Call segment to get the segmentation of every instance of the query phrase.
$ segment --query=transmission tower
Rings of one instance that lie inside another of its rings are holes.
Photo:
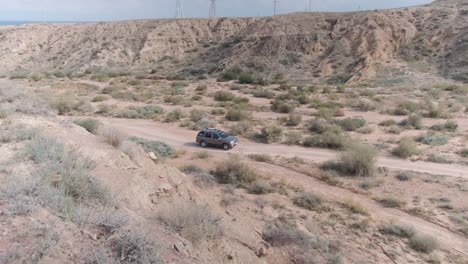
[[[272,15],[276,16],[277,10],[277,5],[279,1],[277,0],[273,0],[274,6],[274,14]]]
[[[176,12],[175,17],[178,18],[184,18],[184,13],[182,5],[181,0],[176,0]]]
[[[309,12],[312,12],[312,0],[309,0]]]
[[[211,18],[215,18],[217,14],[216,13],[216,0],[209,0],[211,1],[211,5],[209,13],[209,17]]]

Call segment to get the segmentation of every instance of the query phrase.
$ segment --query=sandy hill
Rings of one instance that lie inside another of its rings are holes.
[[[468,0],[441,0],[428,5],[401,9],[346,13],[300,13],[273,17],[253,18],[186,19],[180,20],[169,19],[87,24],[63,24],[31,25],[0,28],[0,71],[4,73],[16,71],[33,72],[56,70],[67,72],[80,72],[95,66],[113,69],[176,69],[193,74],[217,72],[227,67],[239,64],[257,71],[282,72],[307,77],[337,76],[341,78],[355,80],[374,77],[381,66],[408,64],[430,68],[434,72],[462,81],[467,81],[468,37]]]

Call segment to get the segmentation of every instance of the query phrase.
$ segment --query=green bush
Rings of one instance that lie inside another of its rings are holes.
[[[282,113],[290,113],[294,111],[296,109],[297,105],[291,102],[286,101],[278,99],[275,99],[272,103],[271,109],[275,112]]]
[[[300,125],[302,121],[302,115],[297,113],[290,113],[287,118],[286,123],[287,126],[291,126],[294,127]]]
[[[207,116],[207,113],[205,111],[196,109],[192,109],[190,113],[190,117],[191,121],[196,122],[200,121],[202,119]]]
[[[88,118],[86,119],[75,120],[74,122],[75,124],[84,128],[89,132],[93,134],[97,134],[98,129],[101,124],[100,122],[96,120],[91,118]]]
[[[217,101],[223,101],[221,102],[232,101],[235,97],[235,95],[233,93],[226,91],[216,91],[214,95],[214,99]]]
[[[282,140],[283,135],[283,131],[281,127],[273,126],[270,126],[262,128],[260,136],[260,138],[263,142],[268,144],[278,142]]]
[[[413,236],[415,234],[415,230],[413,226],[404,225],[392,224],[385,224],[379,228],[379,231],[383,234],[393,235],[396,236],[405,238],[409,238]]]
[[[416,176],[415,175],[413,172],[407,171],[405,171],[400,173],[395,177],[399,180],[402,181],[409,181]]]
[[[393,111],[393,114],[398,115],[408,115],[412,113],[414,113],[420,110],[421,109],[421,105],[418,103],[411,101],[404,101],[400,103],[399,103],[398,107]]]
[[[120,232],[112,238],[111,242],[114,248],[118,255],[115,261],[103,262],[101,258],[98,262],[91,262],[94,263],[161,263],[161,260],[159,256],[159,247],[158,243],[147,237],[149,236],[139,231],[128,230],[126,231],[122,231]]]
[[[432,130],[441,131],[455,132],[458,128],[458,123],[455,121],[448,120],[445,124],[440,124],[431,126],[431,128]]]
[[[439,245],[438,241],[434,238],[430,236],[422,234],[414,234],[410,239],[410,245],[414,250],[425,253],[429,253],[435,250],[439,247]]]
[[[108,97],[103,95],[97,95],[99,96],[95,96],[91,101],[92,102],[102,102],[108,100]]]
[[[252,154],[248,155],[249,158],[258,162],[272,162],[272,157],[270,155],[266,154]]]
[[[347,131],[355,131],[360,128],[364,127],[366,125],[366,121],[364,119],[358,118],[344,118],[346,119],[336,120],[335,119],[335,123]]]
[[[139,145],[147,152],[153,152],[157,157],[162,158],[170,157],[174,155],[175,155],[176,151],[173,147],[163,142],[159,141],[157,141],[149,140],[137,137],[131,137],[129,139]]]
[[[250,119],[251,114],[248,112],[243,110],[235,109],[230,109],[226,114],[226,119],[230,121],[241,121],[243,120]]]
[[[299,145],[302,141],[302,134],[301,132],[293,131],[291,132],[287,132],[285,136],[286,138],[284,143],[290,145]]]
[[[309,210],[313,210],[318,208],[321,204],[322,203],[322,199],[318,196],[312,193],[308,192],[300,192],[293,200],[294,204],[298,206]]]
[[[238,79],[239,83],[244,84],[251,84],[255,82],[255,77],[248,73],[241,73],[238,77]]]
[[[106,86],[108,87],[104,87],[101,91],[102,94],[112,94],[118,91],[123,88],[121,88],[116,86]]]
[[[241,161],[239,157],[235,156],[232,156],[220,164],[219,163],[213,173],[218,182],[222,184],[230,184],[234,185],[239,186],[239,185],[244,186],[254,181],[258,178],[257,172],[252,169],[246,164]]]
[[[266,180],[260,179],[251,183],[248,187],[248,192],[252,194],[258,194],[258,195],[262,194],[266,194],[274,192],[274,188],[271,183]]]
[[[310,121],[308,125],[308,129],[309,131],[314,133],[323,134],[327,132],[338,134],[342,133],[342,128],[336,125],[331,125],[327,120],[319,118],[315,118],[315,119]]]
[[[462,150],[460,154],[461,154],[461,156],[466,158],[467,156],[468,158],[468,148],[466,148]]]
[[[408,158],[414,155],[418,155],[420,152],[417,147],[416,143],[412,139],[408,138],[405,138],[401,139],[399,144],[392,152],[393,155],[402,158]]]
[[[385,120],[379,123],[380,126],[388,127],[393,126],[397,124],[397,121],[390,119],[386,119],[388,120]]]
[[[430,132],[429,132],[424,135],[418,136],[416,139],[416,141],[427,145],[437,146],[444,145],[448,144],[448,139],[442,135],[440,135]]]
[[[420,115],[416,114],[410,114],[407,119],[404,119],[404,120],[400,122],[400,125],[405,127],[417,129],[422,129],[422,118]]]
[[[257,89],[253,90],[252,94],[254,97],[263,98],[273,99],[275,97],[275,93],[271,91],[264,89]]]
[[[393,208],[397,208],[401,207],[403,203],[399,200],[395,198],[391,197],[382,197],[384,198],[380,198],[376,200],[384,206],[384,207]]]
[[[177,109],[168,113],[165,119],[165,122],[170,123],[172,123],[178,121],[182,118],[184,117],[184,115],[182,111],[178,109]]]
[[[341,156],[340,161],[342,170],[348,174],[351,174],[357,176],[371,176],[374,174],[378,151],[375,147],[369,145],[357,143],[346,145],[346,150]]]
[[[303,141],[303,145],[306,147],[331,148],[329,149],[342,149],[344,145],[345,141],[344,137],[340,134],[330,132],[326,132],[322,134],[306,137]]]

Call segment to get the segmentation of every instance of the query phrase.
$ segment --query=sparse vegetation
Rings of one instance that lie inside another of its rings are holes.
[[[174,148],[164,142],[158,141],[149,140],[137,137],[130,137],[129,139],[139,145],[147,152],[153,152],[157,157],[162,158],[166,158],[175,155],[176,151]]]
[[[413,236],[415,234],[415,230],[413,226],[394,224],[384,224],[386,225],[382,225],[379,229],[382,234],[392,235],[405,238],[409,238]]]
[[[125,139],[126,137],[124,134],[115,128],[111,127],[102,127],[104,128],[100,129],[99,134],[104,137],[105,141],[109,144],[115,147],[119,147]]]
[[[401,158],[405,158],[405,159],[415,155],[418,155],[420,152],[417,147],[416,143],[412,139],[408,138],[403,138],[402,140],[401,138],[399,145],[395,148],[393,149],[392,153],[393,155]]]
[[[312,193],[308,192],[300,192],[293,200],[294,204],[298,206],[309,210],[313,210],[318,209],[322,202],[322,199],[318,196]]]
[[[414,234],[410,239],[410,245],[414,250],[425,253],[429,253],[437,249],[438,249],[439,245],[438,241],[434,238],[428,235],[420,234]]]
[[[222,236],[223,232],[223,228],[221,223],[221,219],[211,211],[208,205],[202,205],[192,202],[180,202],[170,205],[158,213],[160,219],[174,231],[178,233],[183,237],[196,244],[209,239],[216,239]]]
[[[101,124],[100,122],[96,120],[91,118],[86,118],[88,119],[83,119],[75,120],[74,122],[75,124],[84,128],[89,132],[93,134],[97,134],[99,128]]]
[[[283,135],[283,131],[281,127],[273,126],[263,127],[259,136],[259,137],[263,142],[268,144],[278,142],[282,140]]]
[[[246,164],[241,161],[239,157],[235,156],[232,156],[220,164],[218,164],[216,168],[213,172],[213,174],[219,183],[226,184],[230,184],[238,186],[244,186],[254,181],[259,177],[256,171],[255,171]]]

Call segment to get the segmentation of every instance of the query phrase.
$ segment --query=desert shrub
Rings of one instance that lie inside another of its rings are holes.
[[[7,124],[3,123],[0,127],[0,143],[16,142],[20,142],[25,140],[29,140],[33,138],[38,135],[38,130],[34,128],[29,127],[25,125],[21,124],[16,125],[12,123],[13,124]]]
[[[344,118],[346,119],[336,120],[334,122],[345,130],[348,131],[356,131],[356,130],[365,126],[366,122],[364,119],[358,118]]]
[[[254,97],[263,98],[273,99],[275,97],[275,93],[271,91],[264,89],[256,89],[252,91],[252,94]]]
[[[207,85],[201,84],[202,85],[198,85],[195,90],[195,91],[199,93],[203,93],[207,91],[208,87]]]
[[[206,117],[207,113],[205,111],[196,109],[192,109],[190,113],[190,117],[191,121],[196,122],[197,122]]]
[[[388,120],[385,120],[379,123],[380,126],[388,127],[393,126],[397,124],[397,121],[390,119],[386,119]]]
[[[273,160],[271,156],[267,154],[252,154],[248,155],[249,158],[258,162],[272,162]]]
[[[250,119],[251,114],[250,113],[250,112],[238,109],[230,109],[226,114],[226,119],[230,121],[240,121],[248,119]]]
[[[427,117],[432,118],[447,118],[448,116],[447,111],[446,113],[446,108],[442,105],[435,102],[430,101],[426,101],[426,103]]]
[[[258,178],[257,172],[241,161],[239,157],[235,156],[232,156],[226,160],[218,165],[213,172],[213,174],[219,183],[225,184],[240,185],[244,185],[250,183],[254,181]]]
[[[115,91],[110,95],[115,99],[130,101],[138,101],[140,100],[138,95],[130,91]]]
[[[444,155],[440,155],[432,153],[430,154],[429,154],[426,160],[430,162],[438,163],[447,164],[453,163],[453,160],[449,157]]]
[[[229,128],[230,134],[237,135],[242,135],[244,136],[248,134],[252,131],[252,127],[253,127],[252,123],[248,121],[242,121],[234,125]]]
[[[104,137],[105,141],[109,144],[115,147],[119,147],[125,139],[126,137],[124,134],[115,128],[111,127],[103,127],[99,132],[100,135]]]
[[[181,110],[177,109],[172,111],[167,114],[165,119],[164,121],[168,123],[172,123],[178,121],[185,116],[184,115],[184,114]]]
[[[226,113],[224,109],[220,108],[215,109],[211,110],[211,114],[217,116],[221,116],[225,114]]]
[[[422,118],[420,115],[416,114],[410,114],[407,119],[402,120],[400,123],[400,125],[405,127],[417,129],[421,129],[422,127]]]
[[[290,113],[294,111],[297,106],[296,104],[283,100],[276,99],[270,104],[272,104],[271,108],[274,112],[283,113]]]
[[[122,109],[117,111],[112,114],[113,117],[120,118],[135,119],[142,118],[135,109]]]
[[[302,120],[302,115],[297,113],[290,113],[287,118],[286,123],[287,126],[297,126],[301,124]]]
[[[179,105],[183,103],[184,101],[184,97],[182,96],[169,96],[164,98],[164,102],[167,103],[174,105]]]
[[[259,136],[259,137],[263,142],[268,144],[278,142],[282,140],[283,135],[283,131],[281,127],[273,126],[269,126],[267,127],[263,127]]]
[[[378,152],[376,148],[372,146],[364,144],[354,143],[346,146],[346,151],[342,154],[340,158],[341,170],[346,173],[357,176],[371,176],[374,174],[377,155]]]
[[[216,124],[216,122],[214,120],[207,117],[205,117],[195,123],[192,128],[195,130],[198,130],[206,128],[211,128],[215,126]]]
[[[111,245],[114,250],[118,255],[117,258],[119,263],[128,263],[126,264],[135,263],[162,263],[159,256],[159,244],[155,241],[149,238],[147,234],[134,230],[127,230],[119,232],[111,241]]]
[[[362,99],[360,100],[359,100],[355,103],[353,105],[354,108],[359,110],[362,111],[372,111],[376,109],[377,108],[375,103],[373,101],[366,99]]]
[[[340,134],[342,131],[341,127],[334,125],[330,124],[327,120],[320,118],[314,118],[316,119],[310,121],[308,125],[308,130],[311,132],[321,134],[328,133],[326,132],[331,133]]]
[[[443,124],[439,124],[431,126],[431,128],[432,130],[441,131],[455,132],[458,128],[458,124],[456,121],[452,121],[450,120]]]
[[[222,219],[213,213],[208,205],[200,205],[193,202],[178,202],[169,206],[168,206],[159,213],[160,220],[169,226],[173,230],[178,233],[183,237],[195,244],[208,240],[216,239],[222,236],[223,228],[220,221]]]
[[[379,230],[382,234],[394,235],[395,236],[401,237],[408,238],[412,237],[415,233],[415,230],[413,226],[394,224],[385,224],[380,227]]]
[[[266,180],[262,179],[258,179],[250,184],[248,187],[248,192],[252,194],[266,194],[274,192],[274,187],[271,183]]]
[[[436,134],[431,132],[429,132],[424,135],[421,135],[416,138],[416,141],[427,145],[438,146],[448,144],[448,140],[445,136]]]
[[[109,94],[109,95],[119,91],[122,88],[115,86],[106,86],[108,87],[104,87],[101,91],[102,94]]]
[[[391,197],[382,197],[384,198],[379,198],[376,200],[384,206],[384,207],[393,208],[397,208],[401,207],[403,203],[399,200],[397,198]]]
[[[410,245],[414,250],[425,253],[429,253],[435,250],[439,247],[439,245],[438,241],[434,238],[430,236],[422,234],[414,234],[410,239]]]
[[[158,106],[154,105],[145,105],[147,106],[137,107],[134,108],[137,113],[140,117],[140,118],[149,119],[154,118],[164,113],[164,109]]]
[[[462,150],[460,154],[462,157],[468,157],[468,149],[466,148]]]
[[[404,172],[400,172],[396,177],[398,180],[403,181],[409,181],[416,176],[415,175],[413,172],[407,171],[402,171]]]
[[[111,106],[110,106],[106,104],[102,104],[98,106],[98,110],[94,113],[98,114],[105,115],[109,114],[112,110]]]
[[[290,145],[299,145],[302,141],[302,133],[300,132],[293,131],[285,134],[285,139],[284,143]]]
[[[176,152],[176,150],[171,146],[163,142],[159,141],[157,141],[149,140],[137,137],[130,137],[129,139],[139,145],[147,152],[153,152],[157,157],[164,158],[173,156]]]
[[[97,134],[98,129],[101,124],[100,122],[96,120],[91,118],[88,118],[86,119],[73,120],[75,124],[84,128],[89,132],[93,134]]]
[[[420,110],[421,109],[421,105],[418,103],[411,101],[402,101],[404,102],[400,102],[396,109],[394,109],[393,114],[398,115],[408,115],[412,113],[414,113]]]
[[[312,193],[308,192],[300,192],[293,200],[294,204],[298,206],[309,210],[313,210],[318,208],[321,204],[322,203],[322,199],[318,196]]]
[[[358,202],[350,200],[351,201],[347,201],[342,205],[344,206],[353,213],[356,214],[365,215],[369,215],[369,213],[367,209],[362,205]]]
[[[274,246],[279,247],[287,245],[304,245],[308,243],[311,238],[307,234],[302,231],[297,229],[294,225],[283,223],[278,224],[274,224],[270,225],[264,230],[262,234],[262,238],[271,245]]]
[[[238,80],[240,84],[251,84],[255,82],[256,81],[254,76],[248,73],[242,73],[238,75]]]
[[[235,96],[233,93],[226,91],[218,91],[214,93],[214,98],[216,101],[227,102],[225,101],[230,101],[234,100]]]
[[[327,132],[322,134],[306,137],[303,141],[303,145],[306,147],[331,148],[329,149],[342,149],[344,145],[345,141],[344,137],[340,134],[329,132]]]
[[[412,139],[408,138],[405,138],[401,139],[399,144],[397,147],[392,150],[392,154],[397,157],[404,158],[408,158],[415,155],[418,155],[420,152],[417,147],[416,143]]]
[[[57,111],[59,115],[65,115],[69,113],[73,110],[74,106],[74,101],[70,98],[64,97],[60,97],[51,102],[51,107]]]
[[[93,97],[91,101],[92,102],[102,102],[108,100],[108,97],[103,95],[100,95]]]

